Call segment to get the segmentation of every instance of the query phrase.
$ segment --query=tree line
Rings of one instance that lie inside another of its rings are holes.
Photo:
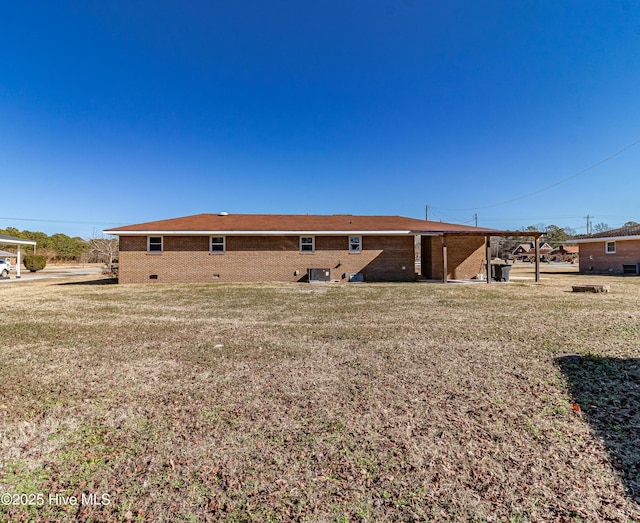
[[[81,262],[94,263],[98,262],[112,264],[117,255],[118,247],[118,240],[114,238],[98,237],[87,239],[79,237],[73,237],[60,233],[49,235],[40,231],[19,230],[13,227],[0,230],[0,234],[37,242],[36,250],[38,254],[46,257],[48,261]],[[11,253],[16,251],[15,246],[7,245],[1,248]]]
[[[545,235],[543,239],[552,247],[558,247],[568,240],[575,238],[583,238],[592,234],[605,232],[612,229],[607,223],[601,222],[591,226],[587,234],[578,234],[574,228],[568,227],[560,227],[554,224],[548,225],[541,223],[524,227],[520,229],[523,233],[530,232],[543,232]],[[640,225],[634,221],[629,221],[623,224],[623,227],[630,227]]]
[[[542,232],[544,235],[540,241],[548,243],[553,248],[558,248],[573,238],[580,236],[574,228],[570,227],[563,227],[553,224],[547,225],[543,223],[539,223],[517,229],[524,234],[501,238],[501,237],[492,238],[492,247],[495,248],[498,256],[503,257],[510,255],[513,250],[520,244],[525,244],[532,243],[533,238],[526,233]],[[604,232],[612,228],[607,224],[603,222],[593,225],[592,230],[593,233]]]

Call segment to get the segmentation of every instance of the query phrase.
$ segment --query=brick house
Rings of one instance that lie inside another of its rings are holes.
[[[581,273],[618,274],[640,274],[640,225],[633,225],[590,235],[573,241],[579,245],[579,269]]]
[[[232,282],[265,281],[295,282],[316,279],[331,281],[415,281],[418,276],[415,269],[416,239],[420,238],[419,242],[422,276],[427,279],[473,279],[486,270],[485,246],[489,235],[501,232],[488,229],[394,216],[306,215],[261,215],[220,213],[197,215],[126,226],[103,231],[107,234],[119,236],[119,282],[124,283],[161,282],[168,283],[225,281]]]
[[[570,246],[560,245],[559,247],[552,250],[548,253],[548,259],[552,261],[558,261],[575,263],[579,256],[579,248],[576,246]]]
[[[531,242],[529,243],[525,243],[519,244],[513,251],[511,256],[515,259],[519,259],[525,261],[532,261],[535,257],[535,243]],[[545,257],[551,253],[552,247],[546,242],[541,241],[538,246],[539,248],[539,255]]]

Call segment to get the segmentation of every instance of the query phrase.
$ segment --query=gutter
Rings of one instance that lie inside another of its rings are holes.
[[[583,243],[594,243],[616,241],[621,241],[640,240],[640,235],[635,235],[633,236],[622,236],[602,237],[594,238],[578,239],[569,241],[566,243],[574,243],[578,244]]]
[[[274,235],[282,236],[317,235],[408,235],[419,234],[408,230],[373,231],[361,230],[335,231],[317,230],[285,230],[281,231],[231,230],[189,231],[185,230],[175,231],[147,230],[133,231],[106,230],[102,233],[119,236],[137,236],[156,235],[169,236],[173,235],[208,236],[216,235],[225,236],[245,236],[249,235],[253,236]]]

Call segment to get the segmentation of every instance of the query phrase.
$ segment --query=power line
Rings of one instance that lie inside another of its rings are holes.
[[[473,210],[486,209],[508,204],[517,201],[539,194],[580,176],[609,161],[625,152],[640,143],[640,139],[635,141],[607,157],[578,172],[555,183],[532,192],[501,202],[489,205],[470,208],[456,209],[446,208],[442,208],[442,210],[453,211],[468,211]]]
[[[485,217],[485,221],[489,221],[493,222],[502,221],[502,222],[507,221],[513,222],[514,221],[531,221],[540,220],[540,216],[534,217],[505,216],[501,216],[497,217],[489,216],[490,217]],[[576,220],[584,218],[581,216],[549,216],[545,215],[544,218],[547,221],[552,220],[556,221],[561,220]]]
[[[21,221],[34,222],[57,223],[75,224],[86,225],[121,225],[121,222],[108,222],[96,221],[92,222],[80,221],[62,220],[42,219],[36,219],[12,217],[0,217],[0,220],[8,220]]]
[[[431,214],[434,214],[440,217],[441,219],[444,218],[448,220],[452,220],[454,223],[459,221],[458,220],[458,219],[449,215],[446,214],[439,211],[436,212]],[[430,209],[433,209],[431,206]]]

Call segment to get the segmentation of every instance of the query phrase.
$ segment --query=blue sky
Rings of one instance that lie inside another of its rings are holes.
[[[0,6],[0,165],[1,193],[0,226],[86,236],[113,226],[221,210],[233,213],[394,214],[423,218],[428,204],[431,219],[472,224],[476,212],[481,226],[509,229],[541,223],[573,227],[585,233],[586,214],[614,226],[640,218],[640,143],[623,150],[640,139],[640,3],[634,0],[428,1],[424,0],[282,1],[78,1],[70,2],[3,2]]]

